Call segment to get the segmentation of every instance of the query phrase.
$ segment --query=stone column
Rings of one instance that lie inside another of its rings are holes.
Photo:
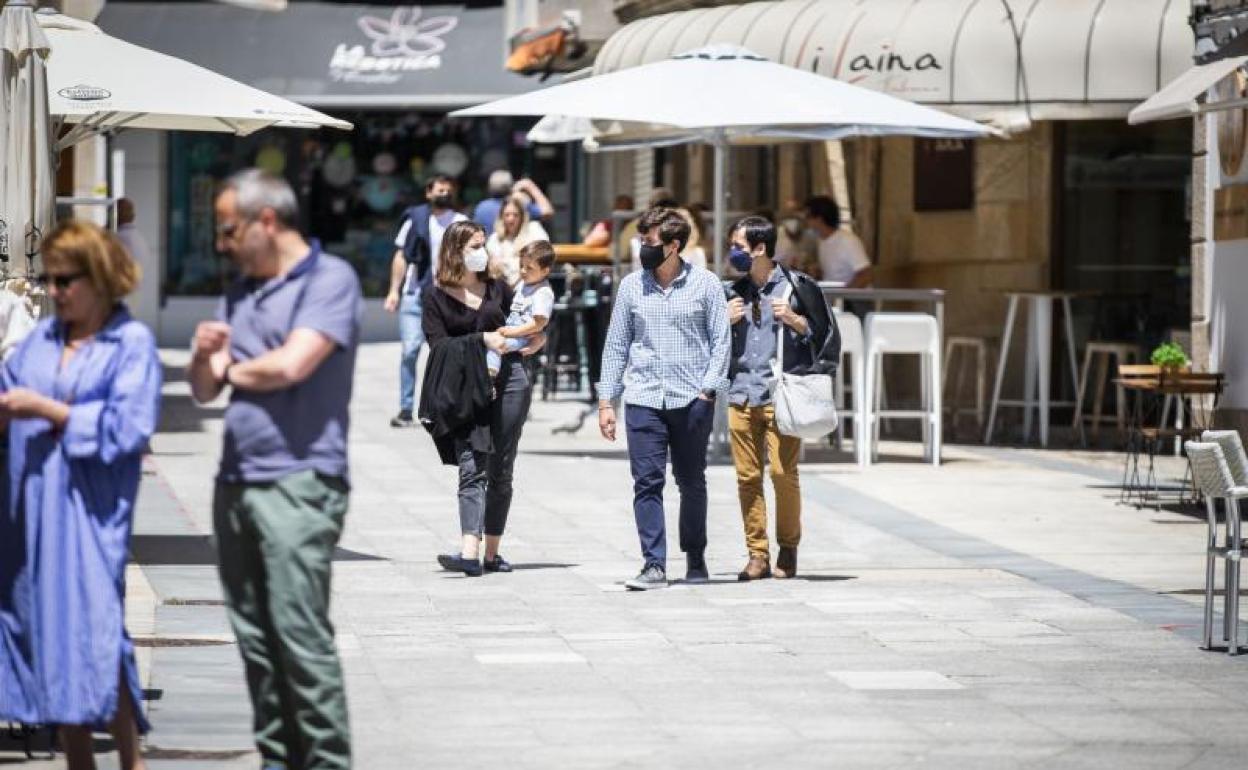
[[[1215,204],[1209,178],[1207,137],[1207,115],[1196,115],[1193,121],[1192,198],[1191,227],[1191,356],[1194,370],[1201,371],[1210,371],[1210,328],[1209,309],[1211,299],[1208,294],[1207,279],[1212,268],[1208,246],[1212,240],[1212,235],[1209,231],[1211,207]]]

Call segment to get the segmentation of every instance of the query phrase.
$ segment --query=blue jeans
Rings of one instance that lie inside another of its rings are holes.
[[[527,346],[530,338],[527,337],[523,338],[508,338],[505,343],[507,352],[512,353],[518,352]],[[486,357],[487,369],[492,372],[496,372],[500,371],[501,365],[501,355],[493,350],[487,350]]]
[[[400,373],[400,411],[413,412],[416,383],[416,371],[419,354],[425,339],[422,323],[422,312],[421,297],[419,293],[401,295],[399,310],[399,328],[402,347]]]
[[[631,471],[634,481],[634,512],[642,553],[647,565],[657,565],[665,569],[667,552],[663,496],[669,451],[674,475],[680,494],[679,533],[681,550],[689,555],[702,556],[706,547],[707,495],[705,477],[708,442],[714,419],[714,403],[700,399],[696,399],[684,407],[664,410],[632,405],[625,406],[625,415]]]

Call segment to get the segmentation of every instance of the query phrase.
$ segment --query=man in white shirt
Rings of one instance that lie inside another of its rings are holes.
[[[817,278],[821,276],[818,255],[819,240],[808,227],[800,205],[794,199],[785,202],[784,210],[778,221],[775,260],[791,270],[797,270]]]
[[[814,196],[806,201],[806,218],[808,226],[816,233],[819,239],[818,254],[822,280],[838,283],[849,288],[863,288],[872,285],[872,267],[861,240],[849,230],[841,227],[839,207],[833,198],[826,196]]]
[[[421,291],[436,273],[439,252],[445,231],[454,222],[466,220],[465,216],[454,209],[455,181],[449,176],[437,175],[428,182],[425,189],[426,203],[411,208],[406,211],[394,242],[396,249],[392,262],[390,288],[384,304],[387,311],[398,312],[401,340],[400,411],[390,422],[392,427],[401,428],[414,426],[413,413],[416,383],[416,368],[420,350],[424,342],[422,322]]]

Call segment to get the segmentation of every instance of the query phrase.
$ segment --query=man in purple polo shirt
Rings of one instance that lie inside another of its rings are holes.
[[[265,768],[349,768],[351,764],[349,723],[341,669],[329,616],[331,561],[348,506],[348,414],[362,305],[359,281],[351,265],[308,241],[294,228],[298,217],[296,195],[285,180],[253,169],[239,172],[226,181],[215,202],[218,250],[231,254],[241,275],[222,299],[215,320],[201,323],[196,330],[189,373],[193,395],[200,404],[214,399],[229,385],[231,392],[225,418],[223,450],[214,497],[214,530],[227,609],[244,661],[253,708],[256,742]]]

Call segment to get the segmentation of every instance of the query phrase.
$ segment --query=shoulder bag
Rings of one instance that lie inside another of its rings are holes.
[[[778,334],[776,359],[773,363],[773,389],[772,398],[776,428],[783,435],[807,439],[820,438],[833,432],[838,427],[838,417],[834,396],[834,385],[832,377],[826,374],[810,374],[804,375],[786,374],[783,369],[784,354],[785,324],[777,319]],[[783,301],[788,302],[793,289],[790,281],[782,295]]]

